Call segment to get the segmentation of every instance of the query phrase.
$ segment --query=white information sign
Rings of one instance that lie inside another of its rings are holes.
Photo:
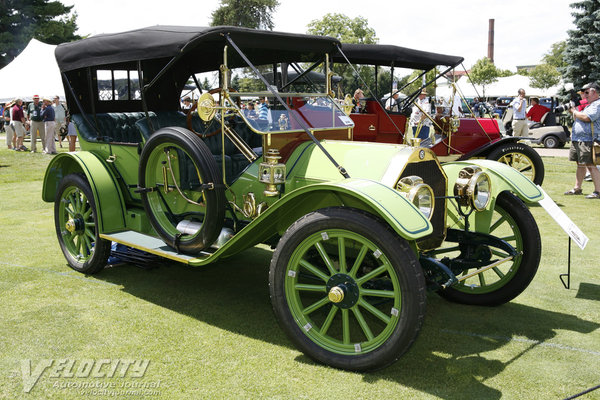
[[[539,186],[538,186],[544,195],[544,199],[538,202],[546,211],[568,235],[583,251],[589,239],[573,221],[565,214],[545,191]]]

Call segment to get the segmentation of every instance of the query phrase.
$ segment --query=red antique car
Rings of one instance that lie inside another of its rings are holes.
[[[503,162],[518,170],[537,184],[541,185],[544,177],[544,164],[538,153],[528,145],[521,142],[521,137],[503,136],[499,128],[498,120],[493,118],[460,118],[449,116],[444,120],[429,113],[428,118],[432,119],[436,140],[425,144],[433,150],[440,160],[445,161],[462,160],[474,158],[483,158]],[[343,54],[339,54],[334,57],[334,62],[368,65],[374,66],[376,80],[379,66],[392,67],[392,77],[394,68],[409,68],[422,71],[422,76],[436,67],[443,67],[437,78],[445,74],[463,61],[462,57],[439,54],[390,45],[352,44],[344,44],[342,48]],[[386,111],[381,103],[379,94],[370,93],[363,101],[360,114],[352,112],[350,116],[355,123],[354,140],[394,143],[405,143],[406,122],[414,102],[421,90],[420,89],[398,102],[398,112]],[[423,87],[431,85],[435,79],[425,83]]]

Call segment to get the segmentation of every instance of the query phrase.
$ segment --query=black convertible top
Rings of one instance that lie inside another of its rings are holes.
[[[57,46],[55,53],[58,64],[62,72],[88,67],[123,63],[141,60],[148,60],[187,55],[193,57],[198,71],[216,70],[223,63],[222,52],[226,41],[225,37],[227,33],[255,64],[278,62],[311,60],[311,55],[333,52],[339,43],[336,39],[329,37],[256,30],[247,28],[228,26],[204,27],[170,26],[154,26],[120,33],[96,35],[89,38]],[[230,67],[244,65],[232,49]]]
[[[377,65],[390,66],[423,70],[429,70],[439,65],[454,67],[462,62],[465,58],[458,56],[453,56],[423,51],[392,45],[366,44],[343,44],[342,50],[350,62],[354,64]],[[343,55],[336,53],[333,57],[334,62],[346,63],[346,61]]]

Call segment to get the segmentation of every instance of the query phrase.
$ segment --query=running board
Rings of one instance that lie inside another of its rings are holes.
[[[134,248],[172,260],[194,266],[207,264],[212,254],[207,252],[200,252],[199,256],[194,256],[178,253],[171,247],[165,244],[161,239],[133,231],[123,231],[121,232],[106,234],[99,234],[100,238],[125,245]]]

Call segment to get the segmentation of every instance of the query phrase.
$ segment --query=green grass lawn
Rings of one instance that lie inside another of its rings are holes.
[[[53,204],[42,202],[40,192],[45,169],[51,155],[10,152],[0,140],[0,339],[0,399],[70,399],[114,397],[117,389],[119,398],[151,398],[184,399],[215,398],[338,399],[342,398],[397,399],[561,399],[600,384],[600,229],[600,201],[587,200],[580,196],[561,196],[573,185],[575,166],[564,158],[544,158],[546,173],[544,188],[580,228],[591,238],[584,252],[573,244],[571,289],[565,290],[558,276],[567,270],[567,237],[540,206],[532,209],[542,233],[543,253],[540,270],[529,288],[511,303],[493,309],[451,304],[433,293],[428,294],[428,310],[424,326],[414,346],[398,363],[376,373],[351,373],[316,364],[294,348],[277,325],[271,310],[267,281],[271,250],[260,246],[211,266],[195,268],[169,263],[157,269],[145,270],[127,265],[106,269],[94,276],[81,275],[67,267],[54,233]],[[34,376],[35,369],[47,360],[75,362],[75,368],[98,362],[117,363],[126,360],[150,360],[142,378],[126,375],[70,377],[63,371],[45,370],[29,392],[25,393],[23,376]],[[581,398],[600,399],[600,389]],[[84,386],[112,386],[112,392]],[[592,192],[592,183],[585,183],[584,193]]]

